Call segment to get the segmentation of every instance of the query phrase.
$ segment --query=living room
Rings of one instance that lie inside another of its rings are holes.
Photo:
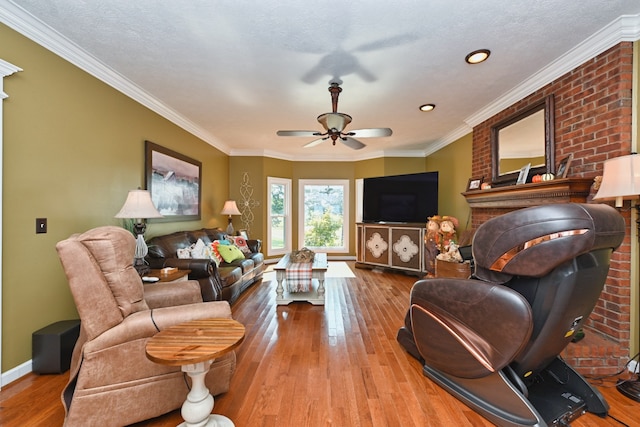
[[[120,208],[128,191],[144,184],[144,141],[149,140],[202,162],[202,221],[150,224],[147,237],[188,229],[226,226],[226,217],[219,212],[226,199],[239,199],[243,173],[248,172],[254,185],[256,201],[266,200],[263,182],[270,176],[285,176],[295,181],[307,178],[357,179],[366,177],[439,170],[441,182],[447,182],[447,189],[440,188],[440,210],[463,219],[461,231],[465,229],[471,210],[462,195],[470,176],[489,176],[487,140],[478,141],[480,132],[465,135],[428,157],[384,157],[366,160],[339,162],[292,161],[260,156],[233,156],[220,151],[198,137],[138,103],[5,25],[0,23],[0,57],[24,70],[4,78],[3,91],[9,96],[3,102],[4,149],[3,184],[3,243],[3,250],[2,283],[2,386],[28,373],[31,356],[31,333],[47,324],[78,316],[54,245],[72,234],[103,225],[121,225],[113,216]],[[631,133],[635,132],[629,118],[619,143],[611,140],[609,154],[582,155],[574,176],[593,177],[601,170],[602,160],[628,153],[632,147]],[[621,44],[614,49],[617,61],[635,65],[637,71],[623,70],[625,84],[638,83],[638,42]],[[614,333],[631,351],[639,345],[630,332],[638,330],[637,320],[628,320]],[[620,104],[637,115],[639,104],[637,97],[631,102],[631,87],[620,88]],[[258,215],[252,226],[252,235],[257,238],[266,234],[266,222]],[[48,218],[48,233],[34,234],[33,219]],[[620,278],[621,293],[629,291],[630,274]],[[630,265],[632,248],[623,249],[622,265]],[[623,305],[623,314],[638,313],[630,302]],[[573,147],[572,141],[558,143],[564,153]],[[355,238],[351,238],[350,256],[355,256]],[[473,213],[474,224],[482,220],[482,213]],[[624,217],[631,223],[631,212],[627,211]],[[24,271],[31,271],[28,279],[24,277]]]

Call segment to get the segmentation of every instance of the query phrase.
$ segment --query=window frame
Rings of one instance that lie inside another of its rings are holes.
[[[291,198],[292,194],[292,180],[287,178],[271,177],[267,177],[267,195],[268,199],[267,214],[267,256],[278,255],[283,255],[292,251],[292,214],[291,210],[292,202]],[[283,217],[284,229],[284,248],[273,248],[272,241],[272,220],[274,216],[271,210],[272,205],[271,194],[271,189],[272,185],[283,185],[285,189],[284,192],[284,214],[275,216]]]
[[[323,186],[334,186],[338,185],[343,187],[343,245],[339,247],[309,247],[309,249],[320,252],[343,253],[349,253],[351,225],[350,218],[350,181],[347,179],[300,179],[298,182],[298,247],[301,248],[305,246],[304,240],[305,190],[306,185]]]

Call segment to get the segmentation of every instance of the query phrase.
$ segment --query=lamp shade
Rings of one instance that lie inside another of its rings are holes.
[[[603,178],[598,193],[594,196],[594,200],[616,200],[616,207],[622,206],[622,200],[636,198],[640,195],[640,156],[634,154],[610,159],[604,162]]]
[[[120,211],[115,216],[115,218],[145,219],[150,218],[162,218],[163,216],[158,211],[154,205],[149,192],[146,190],[137,189],[139,190],[130,190],[126,200]]]
[[[226,200],[225,203],[221,212],[221,214],[226,215],[241,215],[241,213],[238,208],[235,201],[231,200]]]

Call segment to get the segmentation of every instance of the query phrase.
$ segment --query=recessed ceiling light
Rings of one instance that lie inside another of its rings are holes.
[[[426,112],[431,111],[435,109],[435,104],[423,104],[425,105],[421,105],[419,108],[421,111]]]
[[[490,55],[490,50],[486,49],[480,49],[470,53],[465,57],[465,61],[470,64],[477,64],[485,61]]]

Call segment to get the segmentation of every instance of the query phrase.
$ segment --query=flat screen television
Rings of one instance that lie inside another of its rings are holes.
[[[438,172],[426,172],[422,173],[367,178],[363,179],[363,222],[372,223],[378,222],[395,223],[425,223],[428,217],[438,214]]]

